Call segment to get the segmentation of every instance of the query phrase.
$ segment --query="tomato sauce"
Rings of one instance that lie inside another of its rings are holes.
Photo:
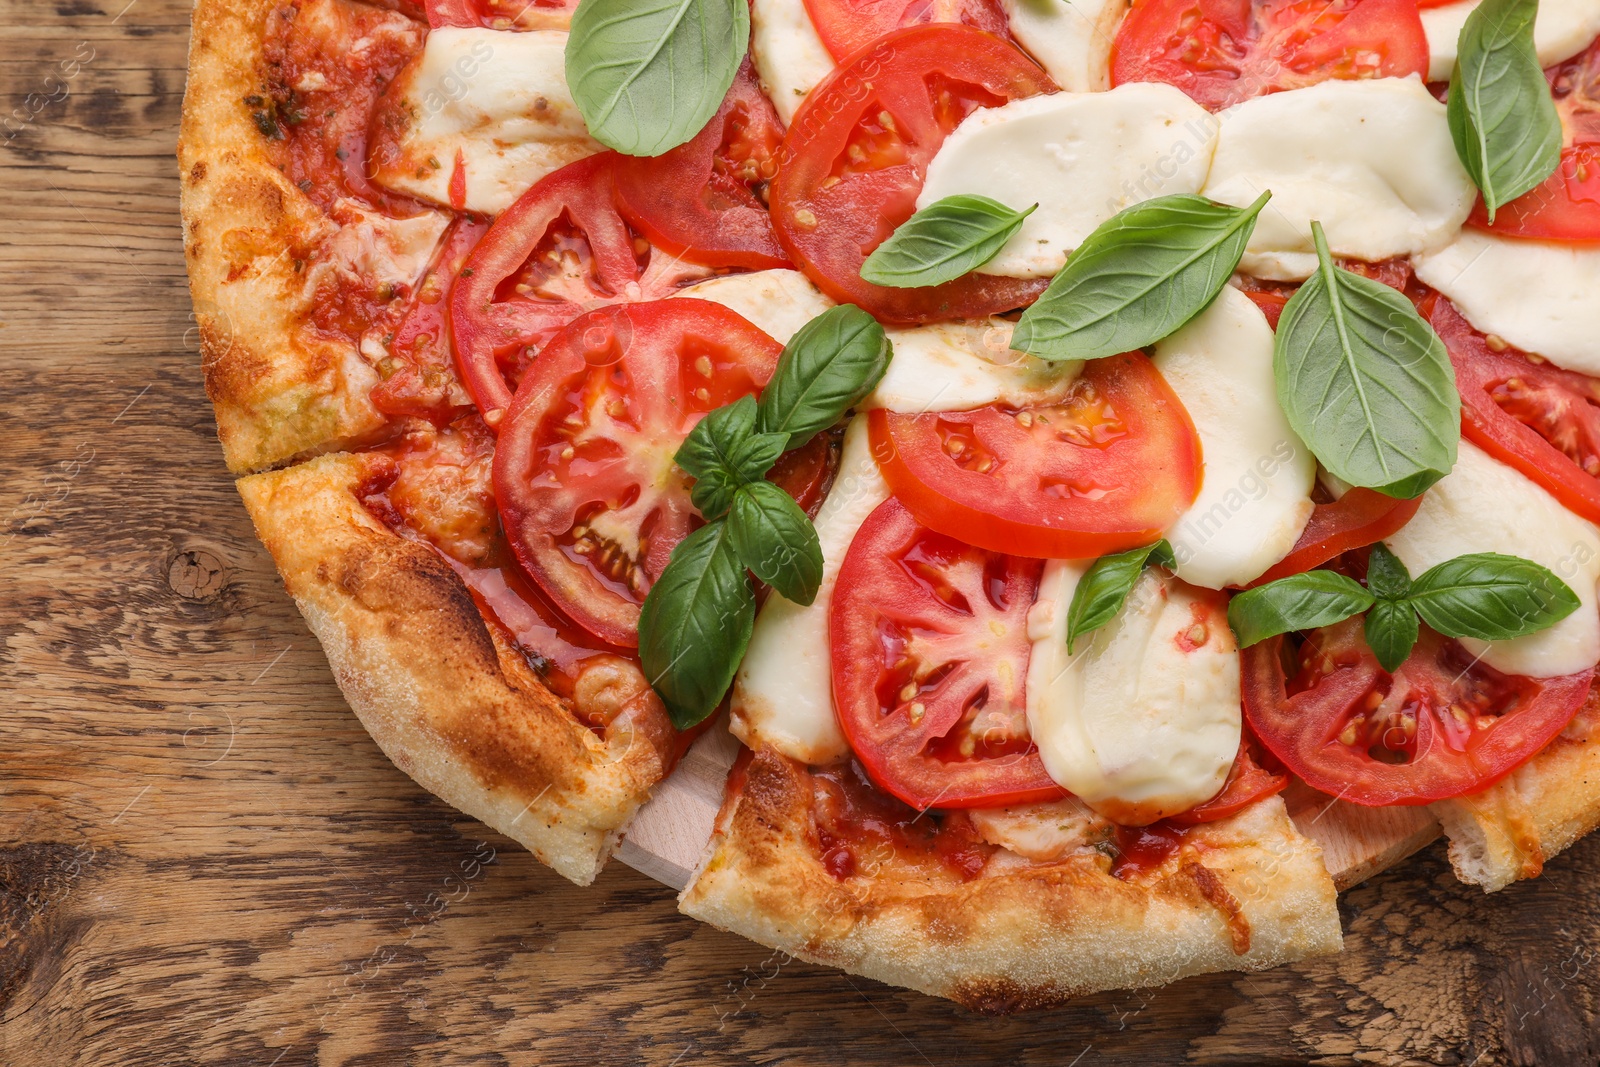
[[[1158,869],[1177,853],[1188,831],[1164,821],[1145,827],[1114,826],[1113,841],[1117,853],[1112,863],[1112,874],[1119,879],[1130,880]]]
[[[841,880],[857,875],[872,876],[886,863],[911,866],[935,875],[967,882],[980,874],[997,848],[981,839],[963,812],[919,811],[889,796],[872,784],[856,760],[844,765],[813,770],[815,823],[822,863],[832,877]]]

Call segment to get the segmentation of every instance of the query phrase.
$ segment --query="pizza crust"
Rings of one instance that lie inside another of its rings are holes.
[[[448,564],[428,546],[398,536],[380,523],[357,499],[362,487],[382,477],[390,460],[379,453],[321,457],[290,469],[246,477],[238,483],[248,511],[295,601],[324,649],[341,690],[367,730],[393,763],[441,799],[521,843],[541,861],[579,885],[591,883],[634,814],[671,765],[675,735],[660,701],[647,689],[626,703],[600,736],[554,697],[498,627],[486,624],[473,599]]]
[[[811,776],[804,766],[764,748],[753,755],[743,776],[735,774],[705,857],[679,902],[682,912],[792,955],[951,1000],[978,1011],[1000,1013],[1045,1006],[1102,989],[1152,987],[1206,971],[1259,969],[1340,950],[1341,939],[1334,886],[1322,864],[1319,847],[1295,831],[1279,798],[1264,800],[1231,819],[1195,830],[1180,854],[1147,881],[1123,881],[1109,874],[1109,859],[1091,848],[1049,863],[1031,863],[1004,853],[973,881],[941,886],[878,868],[872,878],[835,879],[823,868],[814,839]]]

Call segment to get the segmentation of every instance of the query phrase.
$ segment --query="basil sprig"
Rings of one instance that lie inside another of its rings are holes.
[[[751,34],[748,0],[582,0],[573,14],[565,54],[566,82],[593,138],[627,155],[657,156],[691,139],[702,130],[719,109],[735,77]]]
[[[1467,554],[1442,563],[1412,581],[1401,561],[1380,543],[1372,548],[1366,586],[1333,571],[1317,570],[1295,575],[1240,593],[1229,603],[1229,620],[1242,648],[1280,634],[1330,625],[1365,611],[1364,635],[1383,669],[1393,672],[1404,662],[1419,636],[1418,617],[1441,635],[1490,641],[1508,640],[1543,630],[1571,614],[1581,604],[1573,591],[1542,565],[1519,557],[1490,553]]]
[[[1017,232],[1038,203],[1018,212],[993,199],[976,195],[957,195],[944,198],[918,211],[867,257],[859,273],[863,279],[873,284],[892,287],[917,287],[937,285],[959,278],[992,259]]]
[[[1560,119],[1535,50],[1534,35],[1537,0],[1484,0],[1466,19],[1458,39],[1458,57],[1451,76],[1446,117],[1459,159],[1482,193],[1491,224],[1498,208],[1540,184],[1558,168],[1563,141]]]
[[[1326,469],[1346,482],[1400,498],[1416,497],[1450,471],[1456,461],[1461,404],[1446,347],[1403,294],[1377,281],[1341,269],[1334,265],[1321,224],[1311,223],[1320,267],[1285,305],[1276,335],[1274,366],[1279,401],[1292,427]]]
[[[646,675],[680,730],[702,721],[720,703],[747,648],[753,626],[755,602],[747,571],[799,605],[813,603],[821,582],[823,561],[819,539],[812,523],[792,497],[764,478],[779,457],[833,424],[876,386],[888,367],[892,350],[881,325],[857,306],[841,305],[812,320],[792,337],[759,401],[747,396],[712,412],[697,424],[679,448],[676,462],[695,479],[690,499],[708,522],[675,548],[665,569],[646,595],[639,622],[639,653]]]
[[[1256,218],[1271,195],[1268,191],[1245,209],[1218,204],[1197,195],[1182,194],[1159,197],[1128,207],[1098,227],[1076,250],[1039,299],[1021,316],[1011,342],[1015,349],[1049,360],[1094,359],[1136,350],[1170,336],[1212,302],[1235,270],[1253,231]]]
[[[1165,539],[1150,545],[1100,557],[1085,573],[1078,583],[1068,612],[1067,625],[1067,647],[1069,655],[1073,652],[1076,639],[1103,626],[1121,611],[1129,594],[1142,575],[1146,566],[1152,562],[1171,569],[1177,566],[1171,545]]]

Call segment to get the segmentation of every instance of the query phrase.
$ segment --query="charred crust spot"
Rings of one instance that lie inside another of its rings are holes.
[[[1252,930],[1240,904],[1215,872],[1191,858],[1185,858],[1180,871],[1193,882],[1203,898],[1220,912],[1228,928],[1235,954],[1243,956],[1250,951]]]
[[[951,994],[951,999],[968,1009],[986,1015],[1000,1016],[1059,1005],[1074,996],[1072,991],[1053,986],[1027,986],[1003,977],[988,977],[968,980],[957,985]]]
[[[194,163],[189,172],[189,181],[192,186],[197,186],[205,180],[208,170],[206,162],[203,159]]]

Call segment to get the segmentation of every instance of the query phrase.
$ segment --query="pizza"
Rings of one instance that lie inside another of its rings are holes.
[[[248,512],[357,717],[398,768],[579,885],[590,883],[693,743],[726,724],[741,749],[681,911],[791,954],[998,1013],[1215,970],[1263,968],[1340,949],[1337,888],[1318,841],[1290,817],[1285,796],[1317,797],[1318,810],[1438,820],[1457,876],[1490,892],[1530,876],[1600,820],[1600,205],[1600,0],[932,0],[199,0],[179,150],[186,257],[220,441]]]

